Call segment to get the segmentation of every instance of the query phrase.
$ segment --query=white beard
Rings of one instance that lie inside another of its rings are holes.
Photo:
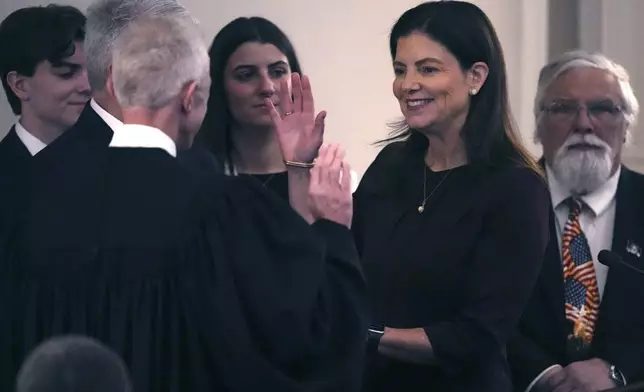
[[[576,134],[566,140],[556,153],[552,163],[552,169],[553,173],[559,182],[566,186],[573,195],[583,195],[592,192],[597,189],[602,185],[610,178],[613,166],[613,152],[610,146],[598,137],[594,135],[590,134],[584,136]],[[588,150],[584,151],[576,150],[569,150],[569,146],[581,143],[588,144],[599,147],[597,150]]]

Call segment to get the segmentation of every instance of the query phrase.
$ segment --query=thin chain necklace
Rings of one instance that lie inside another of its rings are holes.
[[[266,187],[269,182],[274,178],[277,173],[274,173],[270,175],[262,184],[263,187]]]
[[[419,214],[421,214],[424,212],[426,203],[431,197],[447,178],[450,174],[454,168],[449,169],[449,170],[443,177],[429,195],[427,195],[427,191],[426,187],[427,183],[427,165],[423,162],[424,167],[423,176],[423,192],[424,198],[420,204],[417,209]]]
[[[239,173],[236,166],[226,163],[224,166],[224,170],[225,174],[232,175],[238,175]],[[266,180],[262,181],[262,187],[266,187],[268,183],[272,181],[273,179],[278,173],[272,173]]]

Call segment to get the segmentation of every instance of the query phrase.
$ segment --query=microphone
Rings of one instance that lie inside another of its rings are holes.
[[[609,250],[601,250],[598,255],[598,261],[602,264],[611,268],[621,265],[630,269],[635,272],[639,274],[644,275],[644,270],[641,269],[631,264],[626,262],[616,253]]]

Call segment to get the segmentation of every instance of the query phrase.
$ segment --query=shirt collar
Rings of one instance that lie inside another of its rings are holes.
[[[90,101],[90,105],[92,108],[110,128],[114,131],[119,128],[123,126],[123,123],[114,116],[101,107],[93,98]]]
[[[110,143],[110,147],[131,148],[157,148],[162,149],[172,156],[176,158],[176,146],[173,140],[167,134],[156,128],[144,125],[136,124],[126,124],[114,130],[114,135]]]
[[[579,198],[594,212],[595,216],[601,215],[608,207],[615,198],[621,172],[621,167],[620,165],[615,173],[597,189]],[[546,172],[551,196],[552,204],[555,209],[564,201],[572,195],[563,184],[562,185],[553,173],[551,168],[546,163]]]
[[[38,153],[47,146],[47,145],[24,128],[24,127],[19,121],[15,125],[15,132],[27,149],[32,156],[36,155]]]

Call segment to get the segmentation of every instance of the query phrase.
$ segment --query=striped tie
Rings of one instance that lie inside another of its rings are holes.
[[[565,201],[570,209],[569,215],[563,231],[562,246],[562,254],[565,300],[566,304],[565,309],[566,318],[572,326],[572,332],[568,337],[569,354],[575,357],[583,358],[587,352],[592,341],[599,308],[600,300],[595,271],[588,241],[581,228],[580,219],[582,204],[579,200],[570,198]]]

